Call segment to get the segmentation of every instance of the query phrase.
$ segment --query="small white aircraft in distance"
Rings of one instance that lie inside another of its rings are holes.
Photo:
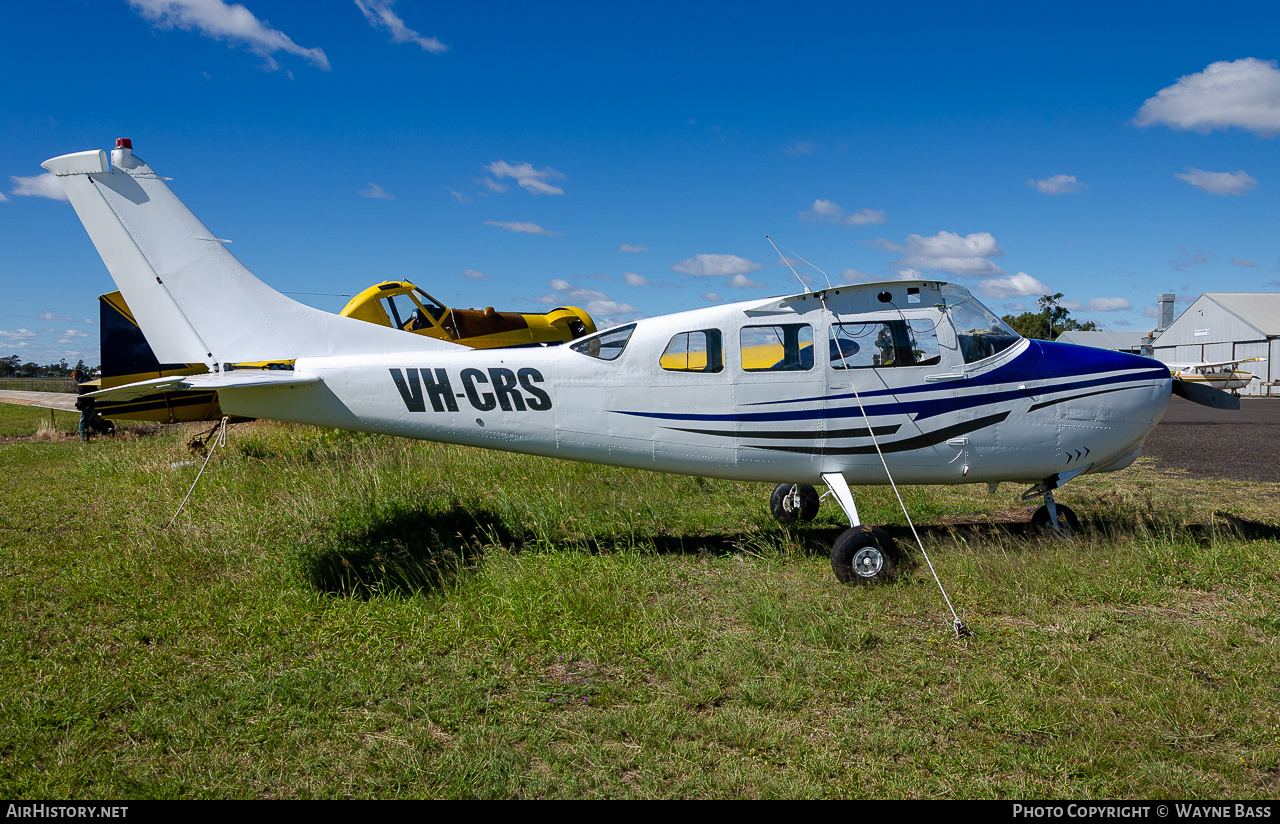
[[[56,157],[43,164],[58,180],[160,361],[207,364],[208,374],[155,379],[95,393],[116,400],[159,391],[218,391],[226,414],[373,432],[589,462],[745,481],[781,481],[770,500],[775,516],[784,521],[814,517],[820,500],[812,484],[825,484],[852,523],[831,549],[833,571],[841,581],[876,582],[891,578],[900,551],[885,531],[862,524],[848,485],[927,484],[1023,482],[1046,500],[1032,522],[1074,526],[1075,515],[1053,501],[1053,489],[1082,474],[1117,470],[1131,465],[1167,405],[1175,381],[1162,363],[1130,354],[1023,339],[959,285],[925,280],[836,287],[637,320],[554,348],[473,349],[315,310],[278,293],[249,272],[121,139],[111,153],[95,150]],[[238,368],[237,363],[292,361],[293,370]]]
[[[1245,388],[1258,377],[1252,373],[1236,368],[1242,363],[1265,362],[1267,358],[1256,357],[1251,358],[1210,363],[1167,363],[1173,377],[1187,383],[1211,386],[1219,390],[1237,393],[1241,389]]]

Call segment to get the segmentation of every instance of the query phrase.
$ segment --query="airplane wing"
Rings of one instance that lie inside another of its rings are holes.
[[[1195,403],[1213,408],[1236,410],[1240,409],[1240,400],[1237,396],[1213,387],[1189,382],[1179,378],[1173,378],[1172,393]]]
[[[115,401],[128,401],[162,392],[207,391],[223,389],[312,384],[320,381],[320,377],[291,371],[244,370],[239,371],[183,376],[163,377],[124,385],[86,394],[87,397]]]
[[[0,390],[0,403],[28,406],[74,412],[78,412],[75,406],[78,396],[73,393],[27,391],[23,390]]]

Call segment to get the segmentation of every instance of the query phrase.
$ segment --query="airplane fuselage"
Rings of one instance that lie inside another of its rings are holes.
[[[1074,469],[1114,470],[1132,463],[1171,395],[1169,371],[1155,360],[1102,350],[1007,337],[994,354],[973,350],[977,338],[954,324],[956,304],[977,305],[967,293],[947,284],[920,282],[834,289],[758,304],[717,307],[645,320],[561,347],[298,358],[296,370],[322,379],[315,384],[220,392],[227,412],[629,467],[743,480],[816,482],[824,473],[842,473],[852,485],[886,482],[873,434],[895,479],[905,483],[1032,482]],[[927,302],[908,304],[908,287]]]

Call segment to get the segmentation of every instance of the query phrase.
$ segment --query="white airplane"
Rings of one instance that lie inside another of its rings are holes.
[[[1265,362],[1267,358],[1256,357],[1245,359],[1207,363],[1167,363],[1173,377],[1189,383],[1211,386],[1219,390],[1236,392],[1248,386],[1257,376],[1247,371],[1236,368],[1242,363]]]
[[[958,285],[926,280],[839,287],[643,319],[554,348],[473,349],[322,312],[283,296],[250,273],[121,139],[110,155],[100,149],[56,157],[43,164],[58,180],[161,362],[206,363],[210,374],[156,379],[97,392],[116,401],[159,391],[218,391],[225,413],[373,432],[589,462],[747,481],[781,481],[770,502],[780,521],[814,517],[819,500],[812,484],[825,484],[852,523],[832,547],[832,569],[842,581],[877,582],[891,577],[900,552],[885,531],[862,524],[848,485],[929,484],[1024,482],[1045,499],[1033,522],[1074,526],[1074,514],[1053,500],[1053,489],[1082,474],[1129,467],[1166,407],[1174,381],[1164,364],[1131,354],[1023,339]],[[236,368],[254,361],[293,361],[293,371]]]

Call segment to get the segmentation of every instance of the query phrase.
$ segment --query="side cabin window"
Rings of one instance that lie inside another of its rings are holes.
[[[923,319],[898,319],[863,323],[838,323],[831,326],[829,346],[831,367],[835,369],[883,368],[933,365],[940,364],[941,356],[935,321]]]
[[[976,301],[970,300],[965,302],[947,307],[957,336],[957,340],[965,363],[973,363],[992,356],[1014,345],[1021,337],[1000,319]]]
[[[746,371],[802,371],[811,369],[814,363],[813,350],[813,330],[809,324],[788,324],[784,325],[756,326],[743,327],[740,338],[742,368]]]
[[[596,358],[608,361],[616,360],[622,353],[635,329],[635,324],[631,324],[573,343],[570,348],[575,351]]]
[[[723,370],[724,362],[721,334],[719,330],[712,329],[679,333],[669,341],[660,359],[660,366],[665,370],[694,372],[717,373]]]

